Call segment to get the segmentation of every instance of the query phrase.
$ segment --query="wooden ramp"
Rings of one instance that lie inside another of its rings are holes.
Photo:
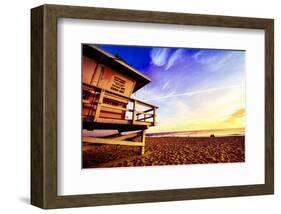
[[[83,137],[83,142],[91,144],[101,144],[118,145],[133,146],[137,146],[141,147],[141,154],[143,155],[145,152],[145,130],[142,131],[125,135],[115,136],[114,136],[107,138],[88,137]],[[141,142],[137,142],[131,140],[134,139],[140,136],[141,138]]]

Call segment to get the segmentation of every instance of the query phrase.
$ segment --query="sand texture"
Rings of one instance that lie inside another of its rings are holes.
[[[113,145],[103,145],[83,144],[83,168],[119,167],[138,166],[176,165],[181,164],[195,164],[218,163],[241,162],[245,162],[245,146],[244,142],[245,140],[244,136],[230,136],[226,137],[147,137],[146,140],[145,155],[141,156],[140,147]]]

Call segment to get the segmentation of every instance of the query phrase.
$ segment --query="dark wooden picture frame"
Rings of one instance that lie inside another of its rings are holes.
[[[121,204],[183,200],[194,199],[213,198],[257,195],[274,194],[274,75],[273,71],[274,55],[274,20],[268,19],[222,16],[187,14],[128,10],[70,6],[48,5],[42,5],[31,10],[31,204],[45,209],[54,208],[89,206]],[[265,184],[219,187],[214,187],[149,191],[96,194],[61,196],[57,196],[57,82],[57,22],[58,18],[67,18],[101,20],[138,22],[185,25],[226,27],[237,28],[262,29],[265,31],[265,126]]]

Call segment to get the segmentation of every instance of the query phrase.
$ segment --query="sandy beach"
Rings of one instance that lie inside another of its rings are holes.
[[[121,167],[138,166],[176,165],[183,164],[195,164],[218,163],[241,162],[245,161],[245,136],[228,136],[226,137],[146,137],[146,150],[145,155],[141,156],[140,153],[140,147],[113,145],[96,145],[84,143],[83,146],[83,168]]]

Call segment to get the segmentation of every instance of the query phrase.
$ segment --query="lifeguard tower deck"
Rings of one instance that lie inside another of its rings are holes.
[[[92,130],[118,130],[118,134],[102,137],[83,137],[83,142],[98,144],[112,144],[134,146],[141,146],[143,155],[145,151],[145,130],[152,126],[156,126],[156,111],[157,107],[148,103],[132,98],[131,95],[143,87],[151,81],[150,79],[129,65],[124,61],[118,57],[112,55],[92,45],[83,45],[83,55],[82,74],[83,83],[82,87],[83,105],[82,115],[83,123],[83,129]],[[136,137],[141,137],[141,142],[135,142]],[[122,133],[127,131],[127,135]]]

